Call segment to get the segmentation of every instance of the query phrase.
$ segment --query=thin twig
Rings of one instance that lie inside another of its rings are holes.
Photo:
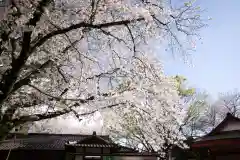
[[[135,56],[136,50],[136,46],[135,42],[134,37],[130,28],[127,24],[125,25],[129,32],[131,39],[132,39],[133,47],[134,56]]]
[[[57,70],[62,77],[65,83],[68,83],[68,80],[64,74],[62,70],[59,66],[55,66],[57,67]]]

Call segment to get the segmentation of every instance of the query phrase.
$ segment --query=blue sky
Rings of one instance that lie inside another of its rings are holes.
[[[209,23],[209,26],[201,31],[200,33],[202,37],[202,45],[200,42],[197,46],[196,51],[192,53],[191,62],[192,66],[181,61],[179,56],[174,59],[170,56],[164,60],[165,73],[172,75],[178,74],[183,75],[188,79],[189,85],[209,92],[212,96],[216,96],[220,92],[226,92],[231,91],[235,89],[240,89],[240,21],[240,9],[239,11],[240,4],[240,0],[200,0],[201,8],[207,9],[203,16],[209,16],[213,18]]]

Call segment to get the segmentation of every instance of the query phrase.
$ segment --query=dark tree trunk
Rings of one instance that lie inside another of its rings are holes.
[[[7,123],[1,123],[0,126],[0,141],[5,140],[8,135],[10,132],[14,127],[14,126],[9,123],[5,122]]]

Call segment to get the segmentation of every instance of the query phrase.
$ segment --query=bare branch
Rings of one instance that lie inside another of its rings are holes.
[[[79,51],[73,44],[69,37],[65,32],[64,34],[67,38],[67,39],[74,50],[81,56],[82,56],[87,59],[91,61],[96,62],[95,60],[87,56],[86,56]]]
[[[55,102],[55,104],[53,106],[49,105],[48,106],[47,110],[46,111],[47,114],[50,108],[54,110],[55,110],[55,105],[57,102]],[[58,96],[61,97],[65,94],[67,93],[68,89],[69,88],[65,88],[63,92]],[[77,104],[76,102],[75,104]]]
[[[67,33],[64,33],[65,37],[66,36],[68,42],[69,40],[70,46],[66,47],[63,51],[64,54],[68,49],[70,49],[71,46],[79,55],[80,56],[82,56],[87,59],[91,61],[96,62],[95,60],[91,59],[91,58],[86,56],[79,51],[75,46],[75,44],[76,44],[85,37],[84,36],[83,34],[80,39],[81,40],[77,40],[73,42],[71,40]],[[52,25],[59,30],[62,29],[60,27],[56,25],[52,22],[49,20],[47,21],[51,23],[51,25]]]
[[[106,109],[112,108],[117,106],[127,104],[125,103],[116,103],[118,104],[114,104],[110,105],[97,109],[90,112],[79,114],[79,116],[86,116],[94,113],[101,110]]]
[[[41,120],[53,118],[66,114],[71,113],[69,112],[74,112],[74,114],[77,114],[77,117],[90,115],[96,112],[104,109],[111,108],[121,105],[125,104],[124,103],[120,103],[106,106],[99,109],[93,111],[80,114],[78,114],[74,109],[73,111],[73,107],[76,107],[80,105],[77,103],[76,103],[71,106],[65,109],[52,112],[49,112],[45,114],[37,114],[25,116],[23,116],[13,119],[12,122],[16,125],[22,124],[26,122],[40,121]]]
[[[101,0],[97,0],[97,2],[94,1],[96,0],[92,0],[91,5],[91,15],[89,19],[91,24],[92,23],[93,23],[95,19],[95,15],[96,15],[99,3]]]
[[[65,83],[68,83],[68,80],[64,74],[62,70],[59,66],[57,66],[57,70],[58,72],[62,77]]]
[[[125,44],[128,44],[122,39],[117,37],[110,32],[103,30],[105,29],[100,29],[105,35],[110,36],[117,40],[117,41],[122,42]]]
[[[79,24],[72,25],[68,27],[54,31],[46,35],[42,38],[31,48],[31,52],[33,52],[36,48],[40,46],[48,40],[53,37],[57,35],[65,34],[66,33],[72,30],[78,29],[81,28],[93,28],[98,29],[110,27],[124,25],[144,20],[144,18],[137,18],[139,19],[126,20],[111,22],[107,23],[97,24],[96,25],[83,22],[77,23]]]
[[[130,28],[126,23],[125,27],[126,26],[129,32],[130,36],[132,40],[133,46],[133,50],[135,56],[136,50],[136,46],[134,38]]]
[[[95,78],[106,77],[107,75],[111,75],[115,73],[121,69],[119,68],[114,68],[114,69],[106,72],[95,75],[90,77],[86,78],[86,80],[90,80]]]
[[[62,53],[66,53],[69,49],[71,49],[72,46],[74,46],[84,38],[84,36],[80,36],[82,37],[78,40],[73,41],[70,45],[63,49]]]
[[[46,114],[39,114],[24,116],[22,116],[18,118],[12,120],[13,123],[17,126],[26,122],[40,121],[41,120],[53,118],[66,114],[70,113],[72,111],[71,107],[69,108],[53,112],[49,112]]]
[[[27,74],[26,74],[25,78],[20,79],[20,80],[15,83],[11,92],[12,93],[13,93],[23,86],[26,85],[30,84],[30,79],[35,75],[39,73],[39,71],[50,66],[53,62],[50,60],[49,60],[44,63],[38,68],[34,70]]]
[[[33,14],[33,18],[31,18],[27,24],[28,25],[36,26],[37,22],[39,21],[41,17],[44,12],[44,8],[48,6],[50,4],[51,0],[41,0],[38,5],[35,12]]]
[[[61,100],[66,101],[77,101],[83,104],[93,100],[96,98],[94,96],[90,96],[90,97],[85,99],[79,98],[73,99],[75,98],[63,98],[59,96],[55,96],[48,93],[40,89],[33,85],[29,84],[27,85],[33,88],[39,92],[45,95],[46,96],[47,96],[59,101]]]

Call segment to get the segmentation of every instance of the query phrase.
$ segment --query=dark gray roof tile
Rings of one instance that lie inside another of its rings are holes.
[[[83,147],[94,147],[105,148],[109,148],[116,147],[116,145],[110,144],[66,144],[70,146]]]
[[[20,134],[16,134],[16,138],[14,141],[14,136],[12,136],[10,135],[7,140],[0,142],[0,150],[18,149],[31,150],[33,149],[38,150],[64,150],[65,148],[65,144],[70,141],[80,141],[86,138],[91,135],[86,135],[66,134],[59,134],[35,133],[31,133],[26,135]],[[102,138],[106,140],[106,141],[110,141],[110,140],[109,136],[99,136]]]

